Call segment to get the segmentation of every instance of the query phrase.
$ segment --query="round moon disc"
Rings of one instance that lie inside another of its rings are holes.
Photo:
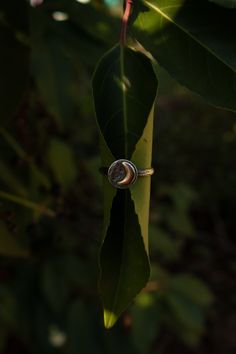
[[[121,159],[114,161],[111,165],[108,170],[108,179],[111,184],[116,188],[123,189],[129,188],[132,184],[134,184],[138,176],[138,171],[136,167],[131,161],[124,159]]]

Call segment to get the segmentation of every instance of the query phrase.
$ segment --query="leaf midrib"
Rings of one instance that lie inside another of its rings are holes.
[[[125,158],[129,157],[128,156],[128,152],[127,135],[128,129],[127,110],[127,105],[125,89],[125,78],[124,59],[124,48],[121,44],[120,49],[120,71],[122,83],[121,87],[122,89],[122,96],[123,114],[123,120],[124,138],[124,150]]]
[[[157,6],[146,0],[143,0],[143,3],[147,5],[149,7],[156,11],[163,17],[168,21],[174,25],[183,32],[189,37],[191,38],[202,47],[210,54],[216,58],[223,64],[225,65],[231,70],[235,73],[236,73],[236,72],[235,68],[230,65],[230,64],[226,62],[216,53],[200,41],[193,35],[189,32],[182,26],[178,23],[176,22],[170,17],[165,13],[162,10],[162,9]]]
[[[120,290],[121,284],[122,275],[124,268],[124,257],[125,251],[126,251],[124,246],[125,242],[123,242],[122,249],[121,264],[119,268],[119,272],[117,284],[115,291],[115,294],[114,299],[112,303],[111,309],[108,321],[108,328],[110,325],[110,321],[112,321],[112,317],[111,316],[116,313],[116,309],[119,297]],[[124,221],[123,226],[124,230],[123,235],[124,235],[125,235],[127,220],[127,209],[128,195],[127,191],[121,191],[125,193],[124,204]],[[125,236],[124,237],[124,241],[126,239]]]

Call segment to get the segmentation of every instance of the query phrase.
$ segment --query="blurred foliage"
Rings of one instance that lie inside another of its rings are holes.
[[[153,176],[152,193],[150,244],[152,277],[148,285],[114,328],[108,332],[103,328],[101,306],[97,289],[97,257],[101,239],[102,208],[101,183],[99,174],[98,135],[91,100],[91,76],[98,58],[117,38],[118,21],[116,8],[111,11],[98,1],[94,2],[96,13],[90,4],[82,5],[75,1],[46,1],[44,5],[30,10],[31,27],[30,36],[26,24],[20,24],[23,1],[14,0],[7,7],[1,3],[0,14],[1,42],[1,103],[0,152],[0,352],[4,354],[51,353],[154,354],[209,354],[236,353],[235,331],[236,315],[235,277],[236,269],[235,254],[236,167],[234,161],[236,150],[236,129],[235,116],[231,113],[209,107],[178,86],[160,69],[160,93],[156,112],[153,163],[157,173]],[[53,19],[52,15],[56,10],[69,13],[69,20],[60,22]],[[30,68],[26,65],[29,46],[31,46]],[[97,15],[96,27],[90,26]]]

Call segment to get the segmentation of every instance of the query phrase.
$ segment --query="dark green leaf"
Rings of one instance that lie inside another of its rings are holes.
[[[227,8],[236,8],[236,1],[234,0],[208,0],[222,6],[226,7]]]
[[[156,95],[157,83],[150,60],[145,56],[130,49],[117,46],[106,54],[100,62],[94,77],[93,84],[95,107],[100,132],[102,164],[107,167],[117,158],[129,158],[139,167],[151,167],[151,157],[153,121],[153,103]],[[148,223],[150,192],[150,177],[139,179],[130,190],[122,190],[116,191],[108,182],[104,176],[104,232],[105,238],[101,252],[101,290],[104,304],[105,326],[109,328],[113,325],[121,313],[145,285],[149,277],[148,242]]]
[[[21,0],[15,0],[11,2],[1,2],[0,7],[0,74],[1,79],[0,82],[0,109],[1,121],[3,120],[8,121],[11,114],[15,111],[18,104],[19,104],[26,89],[29,76],[29,49],[27,46],[27,38],[26,38],[28,19],[28,14],[26,2]]]
[[[104,338],[106,347],[106,351],[109,353],[116,354],[121,354],[119,353],[126,354],[137,354],[137,351],[135,350],[131,336],[125,334],[125,341],[124,338],[124,333],[126,333],[123,326],[122,325],[118,326],[118,325],[111,331],[103,331]]]
[[[0,221],[0,254],[1,256],[14,257],[26,257],[29,255],[28,251],[21,246],[17,240],[9,231],[4,223],[5,222]]]
[[[7,130],[0,126],[0,134],[5,141],[8,145],[15,153],[18,157],[26,162],[29,166],[31,170],[32,175],[34,175],[35,180],[36,180],[42,185],[47,188],[51,187],[50,186],[50,182],[47,177],[44,173],[37,165],[30,154],[26,153],[22,147],[13,135],[10,134]],[[23,187],[23,190],[21,185],[21,192],[20,190],[16,191],[20,194],[26,195],[27,193]],[[8,176],[5,177],[5,181],[9,179],[9,173],[8,171]],[[0,165],[1,167],[1,163],[0,161]],[[6,171],[6,166],[5,169]]]
[[[0,181],[4,183],[11,191],[15,192],[21,196],[26,197],[28,193],[24,185],[19,181],[18,177],[5,163],[5,162],[0,159],[0,170],[1,172],[0,177]]]
[[[31,19],[32,65],[32,71],[41,95],[49,111],[53,116],[61,129],[76,115],[77,109],[77,102],[74,94],[78,85],[76,68],[72,64],[68,54],[64,49],[59,35],[57,31],[57,23],[37,9],[33,9],[31,15]]]
[[[37,216],[44,214],[50,217],[55,217],[55,212],[52,210],[48,208],[43,204],[39,204],[32,201],[24,198],[20,196],[8,193],[4,191],[0,190],[0,198],[4,200],[9,201],[24,207],[27,208],[31,209],[35,212]]]
[[[91,1],[90,3],[85,6],[80,3],[75,1],[71,1],[68,7],[68,12],[70,17],[70,21],[74,24],[78,26],[88,37],[88,42],[90,39],[90,42],[96,40],[101,45],[105,42],[113,45],[117,42],[117,38],[119,38],[120,24],[120,19],[115,16],[111,16],[110,12],[105,10],[104,6],[99,5],[99,3]],[[67,4],[69,2],[66,0]]]
[[[172,278],[170,286],[171,286],[171,290],[188,299],[194,303],[200,306],[205,307],[203,306],[208,306],[212,303],[213,299],[213,295],[210,291],[209,289],[203,281],[199,279],[192,275],[184,274],[180,274]]]
[[[151,226],[149,231],[150,241],[150,249],[151,255],[158,255],[159,258],[167,262],[171,262],[176,261],[180,258],[181,255],[180,252],[182,244],[179,240],[172,239],[170,235],[158,227]]]
[[[14,293],[12,293],[8,287],[1,283],[0,288],[0,312],[1,324],[3,323],[11,328],[11,330],[17,328],[16,311],[16,298],[14,297]]]
[[[76,162],[74,157],[73,152],[70,147],[62,141],[57,139],[53,139],[50,144],[48,154],[48,161],[53,173],[55,179],[65,190],[72,186],[77,176],[77,171]]]
[[[125,158],[130,159],[135,147],[143,132],[145,126],[156,95],[156,81],[153,75],[153,70],[148,59],[143,54],[133,51],[128,48],[123,48],[116,46],[102,58],[95,73],[93,81],[95,106],[98,123],[104,138],[112,154],[117,158]]]
[[[110,222],[105,240],[101,252],[101,266],[102,270],[101,277],[101,291],[105,309],[104,319],[106,327],[111,327],[121,313],[138,293],[145,285],[149,278],[149,260],[145,248],[137,215],[135,212],[134,205],[129,190],[118,190],[118,191],[113,201],[110,218]]]
[[[236,74],[236,43],[235,38],[236,26],[235,15],[234,11],[218,7],[205,0],[191,0],[187,1],[183,0],[145,0],[141,3],[145,5],[145,9],[141,9],[133,28],[135,36],[168,72],[183,85],[199,94],[211,103],[232,110],[236,111],[236,102],[235,98],[236,92],[235,86]]]
[[[31,326],[30,333],[32,337],[31,339],[37,343],[37,351],[46,354],[55,354],[55,348],[53,345],[52,334],[52,330],[55,325],[56,320],[55,319],[50,311],[48,311],[48,307],[42,302],[38,298],[38,296],[34,296],[38,299],[34,299],[34,306],[32,311]],[[35,329],[32,332],[32,326]]]
[[[174,323],[179,325],[179,328],[177,328],[177,331],[184,332],[186,329],[191,332],[196,334],[198,339],[202,333],[204,328],[204,316],[202,310],[197,305],[186,299],[178,294],[172,293],[166,295],[166,299],[175,319]]]
[[[43,266],[41,276],[41,286],[42,292],[45,298],[52,309],[55,313],[60,313],[64,308],[67,302],[69,296],[71,292],[75,289],[87,289],[94,286],[95,280],[94,281],[95,276],[91,271],[88,263],[79,259],[73,254],[64,254],[64,255],[53,257],[47,262]]]
[[[132,317],[133,321],[131,334],[136,348],[139,354],[144,354],[149,353],[150,347],[152,343],[157,335],[159,328],[160,317],[158,313],[159,309],[154,301],[154,298],[152,294],[142,293],[137,298],[134,305],[131,310]]]
[[[68,298],[69,292],[70,290],[68,286],[68,280],[64,270],[64,258],[57,257],[59,258],[54,257],[54,258],[45,263],[42,270],[41,277],[41,286],[42,292],[47,302],[51,308],[55,313],[61,313],[65,305]]]
[[[77,300],[72,303],[68,310],[67,319],[68,342],[71,353],[75,354],[79,353],[88,354],[95,353],[100,353],[100,344],[97,340],[95,331],[97,330],[95,327],[94,315],[90,308],[84,304],[81,300]],[[93,338],[93,340],[90,339]]]

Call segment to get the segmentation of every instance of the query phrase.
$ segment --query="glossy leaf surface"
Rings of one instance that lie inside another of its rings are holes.
[[[98,123],[105,140],[114,157],[130,159],[137,143],[143,131],[156,94],[156,81],[153,76],[153,70],[149,61],[143,54],[135,52],[127,48],[121,49],[121,46],[116,46],[103,57],[99,65],[99,70],[96,71],[94,78],[94,98]]]
[[[139,12],[134,24],[133,28],[133,33],[146,49],[150,51],[160,64],[177,80],[191,90],[196,92],[211,103],[232,110],[236,111],[236,102],[235,98],[236,92],[235,86],[236,74],[236,43],[235,39],[236,25],[236,16],[235,11],[223,8],[204,0],[195,1],[193,0],[144,0],[141,8],[138,2],[135,10]]]

